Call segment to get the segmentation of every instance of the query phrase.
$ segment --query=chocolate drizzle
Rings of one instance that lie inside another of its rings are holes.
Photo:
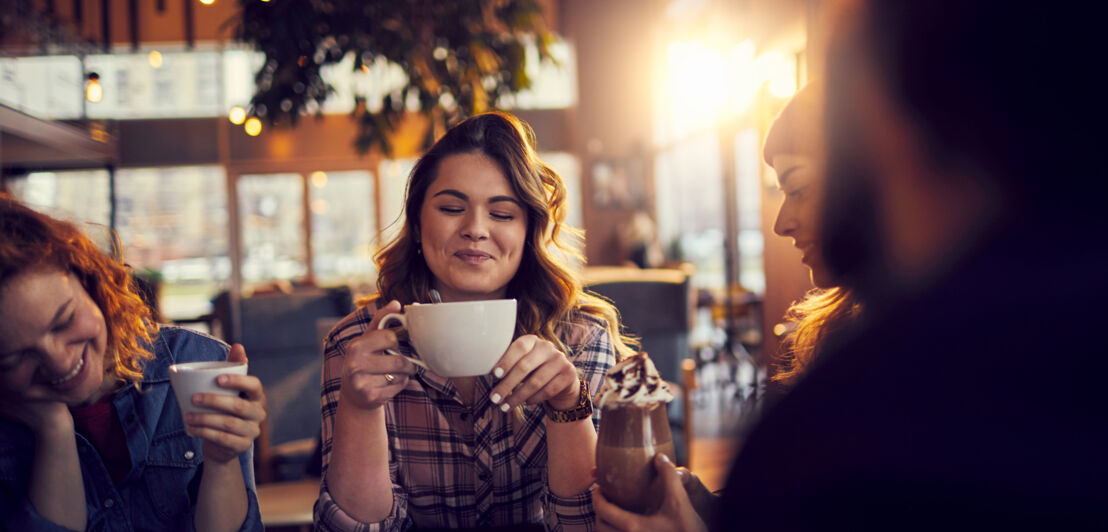
[[[618,404],[632,404],[642,405],[661,403],[670,401],[673,397],[665,383],[661,378],[646,352],[641,352],[625,359],[609,370],[605,377],[604,384],[600,392],[599,406],[603,407],[609,403]]]

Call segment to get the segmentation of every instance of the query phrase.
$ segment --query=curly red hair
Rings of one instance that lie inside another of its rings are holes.
[[[30,209],[6,193],[0,192],[0,288],[15,276],[29,270],[41,268],[57,268],[75,275],[104,315],[107,328],[106,372],[117,379],[136,385],[142,382],[144,362],[154,357],[146,347],[159,329],[147,305],[140,298],[127,268],[101,251],[74,224],[56,219]]]

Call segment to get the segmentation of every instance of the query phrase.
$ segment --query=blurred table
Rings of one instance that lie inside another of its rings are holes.
[[[313,522],[313,508],[319,492],[320,478],[309,478],[304,480],[285,482],[266,483],[257,485],[257,494],[261,518],[263,523],[267,528],[274,527],[303,527],[308,530]]]

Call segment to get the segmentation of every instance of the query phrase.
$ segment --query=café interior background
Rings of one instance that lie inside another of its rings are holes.
[[[278,283],[344,286],[357,296],[374,291],[373,253],[397,230],[405,182],[431,126],[419,113],[409,113],[390,135],[391,150],[356,148],[357,125],[351,117],[359,103],[372,106],[408,79],[400,65],[377,62],[356,68],[352,55],[320,70],[335,92],[295,124],[267,122],[251,104],[257,72],[265,66],[265,55],[234,37],[243,8],[280,4],[281,0],[5,0],[0,29],[0,159],[3,187],[37,208],[87,225],[92,234],[118,234],[123,259],[141,274],[160,282],[162,319],[204,328],[220,293],[235,301]],[[542,0],[537,3],[554,38],[545,49],[552,60],[541,61],[535,41],[526,46],[531,87],[497,103],[534,126],[542,157],[566,179],[570,194],[569,223],[586,231],[582,249],[589,267],[624,264],[622,236],[631,220],[644,214],[651,220],[668,266],[691,265],[697,306],[690,336],[693,346],[743,344],[764,373],[776,348],[774,329],[788,304],[810,287],[796,251],[770,229],[780,197],[772,171],[761,162],[760,145],[769,121],[813,71],[824,5],[816,0]]]

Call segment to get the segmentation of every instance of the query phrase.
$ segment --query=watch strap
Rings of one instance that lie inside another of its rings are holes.
[[[593,413],[593,406],[587,382],[579,378],[580,386],[579,396],[577,404],[573,408],[566,410],[558,410],[550,406],[549,402],[544,402],[544,408],[547,416],[552,422],[564,423],[577,421],[591,417]]]

